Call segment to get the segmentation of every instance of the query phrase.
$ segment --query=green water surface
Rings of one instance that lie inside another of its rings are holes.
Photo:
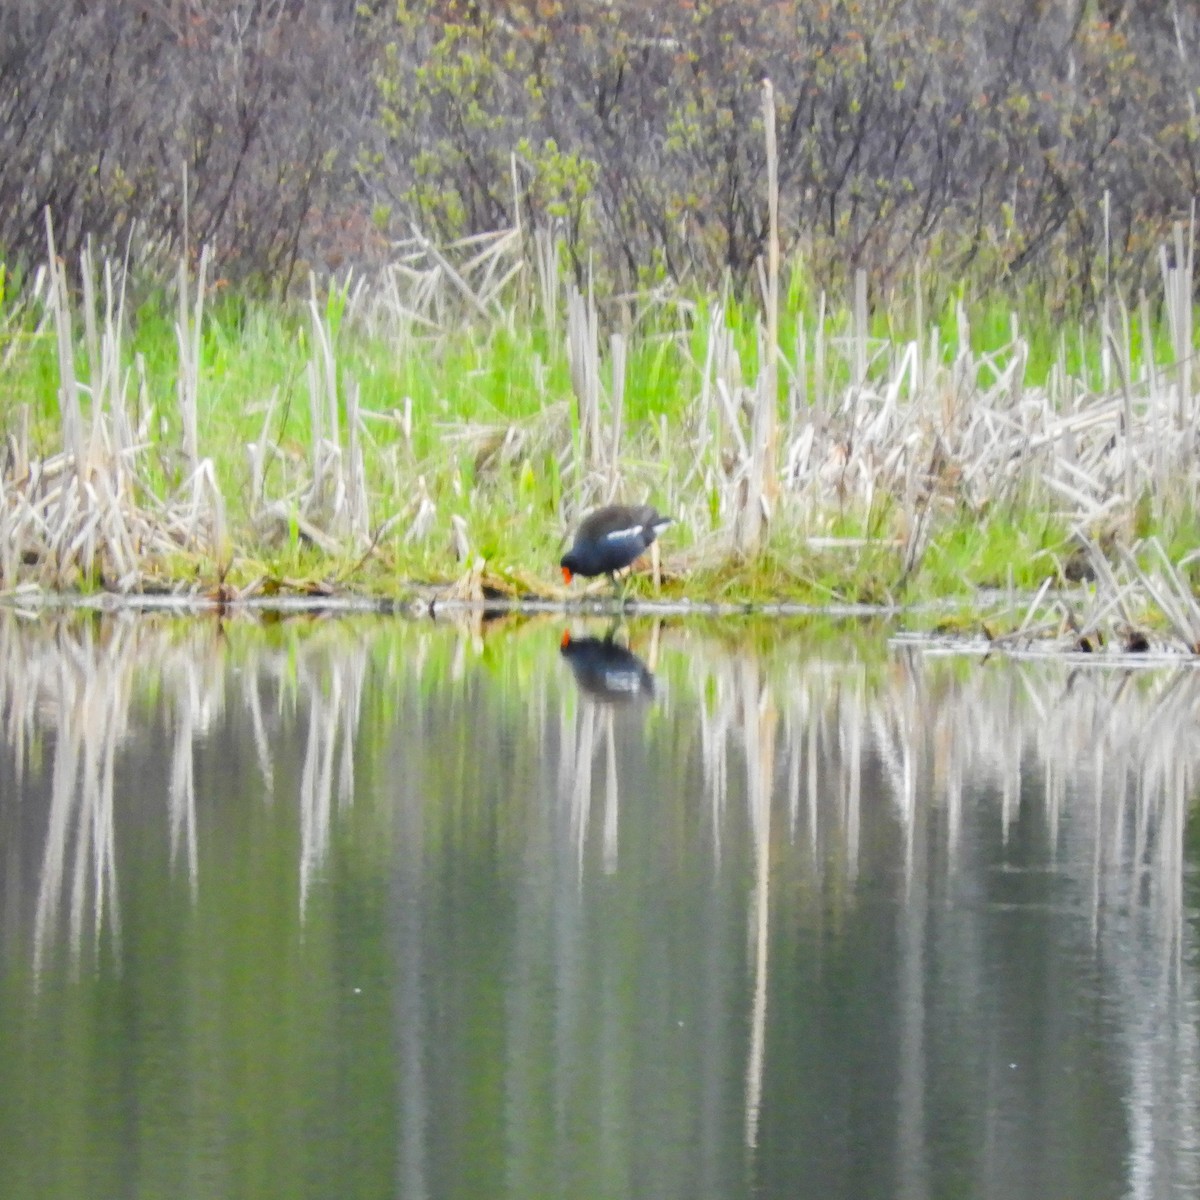
[[[0,616],[0,1197],[13,1198],[397,1197],[404,1198],[1072,1197],[1183,1196],[1200,1192],[1200,977],[1194,812],[1200,675],[942,658],[889,641],[888,627],[629,625],[615,635],[550,618],[455,625],[376,620]],[[598,638],[582,667],[561,648]]]

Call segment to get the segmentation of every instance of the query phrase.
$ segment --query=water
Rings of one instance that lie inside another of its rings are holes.
[[[888,642],[886,627],[632,625],[628,653],[581,639],[604,633],[545,619],[484,628],[369,620],[23,619],[0,613],[0,1193],[5,1197],[848,1197],[1191,1197],[1200,1192],[1200,979],[1195,804],[1200,675],[1186,669],[1135,672],[1049,663],[970,662]]]

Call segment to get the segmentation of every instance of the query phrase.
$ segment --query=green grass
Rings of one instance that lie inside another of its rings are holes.
[[[1024,521],[1002,516],[989,521],[981,528],[978,522],[965,516],[948,524],[928,552],[922,575],[922,587],[940,595],[965,594],[975,587],[1012,588],[1022,591],[1036,590],[1047,576],[1059,577],[1063,561],[1074,552],[1068,530],[1052,517],[1028,514]]]

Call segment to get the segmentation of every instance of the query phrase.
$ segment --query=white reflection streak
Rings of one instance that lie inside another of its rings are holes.
[[[342,664],[344,681],[343,726],[341,737],[341,758],[339,776],[339,809],[343,810],[352,804],[355,788],[354,752],[357,744],[363,697],[366,688],[367,666],[367,655],[360,652],[349,656]]]
[[[361,644],[332,656],[326,650],[307,659],[298,677],[299,692],[309,700],[308,728],[301,774],[299,801],[301,846],[299,910],[303,918],[312,885],[328,857],[333,820],[335,775],[337,780],[337,808],[342,811],[352,805],[354,792],[354,757],[369,660],[368,651]]]
[[[1196,997],[1184,991],[1180,957],[1182,897],[1175,894],[1181,888],[1184,804],[1188,774],[1181,769],[1172,781],[1159,817],[1155,846],[1146,860],[1134,860],[1129,899],[1134,906],[1143,887],[1150,893],[1150,908],[1135,908],[1119,933],[1134,936],[1137,945],[1112,946],[1114,953],[1124,952],[1113,973],[1128,1016],[1119,1029],[1127,1050],[1129,1077],[1126,1100],[1130,1141],[1128,1194],[1136,1200],[1150,1200],[1166,1193],[1195,1195],[1200,1188],[1200,1154],[1195,1117],[1200,1068],[1200,1051],[1197,1046]],[[1156,892],[1161,903],[1152,904]]]
[[[89,897],[94,907],[92,925],[95,938],[99,937],[106,911],[110,914],[114,936],[119,937],[113,814],[115,751],[128,701],[125,642],[119,630],[105,651],[95,651],[89,634],[83,647],[66,646],[54,653],[42,683],[51,696],[57,719],[49,817],[35,913],[33,971],[36,980],[42,975],[49,943],[57,923],[61,896],[68,886],[67,857],[74,852],[69,878],[68,941],[72,963],[77,966],[82,948],[82,932]],[[35,679],[32,691],[41,691]]]
[[[943,709],[937,716],[935,726],[936,750],[941,766],[940,774],[946,798],[947,824],[947,853],[951,871],[955,873],[960,850],[962,819],[964,757],[968,751],[964,743],[966,739],[955,736],[952,713]]]
[[[899,1179],[898,1195],[905,1200],[919,1200],[929,1195],[928,1139],[926,1114],[927,1066],[926,1028],[928,1021],[925,996],[928,888],[917,889],[910,902],[900,908],[898,914],[901,955],[898,984],[898,999],[901,1034],[899,1078],[897,1088],[897,1131]]]
[[[300,888],[300,914],[304,916],[310,885],[328,852],[331,823],[332,791],[332,759],[341,691],[338,673],[334,670],[330,689],[331,693],[327,708],[318,685],[309,688],[309,727],[301,779],[300,804],[301,830]]]
[[[88,811],[95,799],[87,783],[93,776],[94,761],[85,747],[83,770],[77,777],[78,795],[78,810],[76,814],[76,842],[70,892],[69,923],[69,941],[73,966],[78,964],[81,951],[81,938],[85,900],[87,895],[88,867],[92,855],[94,826]]]
[[[1007,768],[1002,771],[1001,792],[1001,821],[1003,842],[1007,846],[1011,829],[1019,814],[1020,799],[1021,754],[1019,749],[1014,747]]]
[[[5,732],[7,742],[13,749],[15,778],[19,785],[24,779],[26,749],[35,734],[38,691],[35,669],[26,652],[27,642],[19,622],[11,619],[0,622],[0,664],[5,664],[5,669],[0,670],[0,712],[8,713]]]
[[[1091,929],[1093,948],[1097,948],[1100,930],[1100,918],[1102,871],[1104,864],[1103,847],[1104,839],[1102,835],[1103,827],[1105,764],[1105,745],[1098,739],[1093,748],[1093,776],[1092,819],[1095,835],[1093,839],[1091,909]]]
[[[53,764],[49,823],[41,873],[34,934],[34,976],[40,977],[44,955],[50,931],[56,922],[59,902],[63,884],[78,772],[78,743],[69,706],[64,702]]]
[[[818,833],[818,773],[819,751],[819,713],[815,711],[810,714],[808,727],[807,742],[806,804],[811,862],[815,866],[818,859],[819,840]]]
[[[98,943],[103,925],[106,896],[110,898],[114,935],[119,934],[119,916],[117,909],[114,802],[114,783],[117,743],[117,721],[112,719],[106,722],[102,764],[101,768],[99,801],[94,812],[95,831],[94,842],[96,847],[94,885],[96,900],[92,934]]]
[[[556,795],[567,796],[571,795],[575,775],[576,745],[575,715],[568,705],[564,704],[559,710],[559,738],[560,754]]]
[[[707,706],[702,706],[699,720],[703,777],[708,790],[713,836],[714,866],[719,868],[722,858],[722,840],[723,818],[728,785],[727,739],[731,722],[731,689],[726,678],[726,672],[719,667],[714,669],[712,677],[696,673],[695,684],[697,694],[703,697],[705,692],[705,680],[711,678],[715,687],[715,703],[711,712]]]
[[[771,806],[774,771],[775,710],[769,686],[759,687],[757,663],[743,665],[741,682],[743,691],[743,727],[746,751],[747,801],[755,851],[754,926],[754,990],[746,1083],[745,1143],[753,1150],[757,1145],[762,1093],[767,1006]]]
[[[1061,818],[1065,797],[1065,773],[1054,742],[1055,732],[1046,726],[1042,726],[1042,737],[1044,741],[1041,758],[1044,764],[1047,821],[1050,837],[1050,851],[1052,860],[1057,860]]]
[[[876,747],[887,769],[885,774],[892,784],[893,800],[897,808],[904,837],[904,874],[906,895],[911,892],[915,846],[916,806],[916,776],[913,751],[910,742],[910,713],[915,704],[911,707],[902,702],[895,706],[890,724],[884,721],[882,706],[876,723]]]
[[[198,872],[195,820],[194,716],[196,703],[196,681],[190,670],[185,669],[177,707],[169,793],[170,845],[170,861],[173,870],[176,863],[181,839],[185,845],[189,886],[194,900],[197,892]]]
[[[901,751],[902,766],[901,779],[903,788],[901,806],[904,824],[905,846],[904,878],[906,896],[911,894],[913,882],[917,817],[917,778],[916,774],[913,725],[916,716],[912,710],[905,710],[898,723]]]
[[[801,739],[796,730],[804,727],[803,716],[798,717],[789,709],[785,724],[785,745],[788,749],[788,775],[786,789],[788,801],[788,836],[790,842],[795,843],[799,816],[802,758],[799,748]]]
[[[1162,856],[1158,865],[1159,885],[1166,896],[1161,908],[1163,915],[1163,935],[1172,951],[1169,957],[1172,986],[1178,988],[1182,983],[1182,951],[1184,900],[1183,885],[1184,861],[1184,842],[1186,830],[1185,797],[1192,795],[1192,780],[1188,765],[1177,758],[1169,767],[1171,778],[1166,790],[1167,800],[1162,841]]]
[[[618,829],[619,807],[618,782],[612,708],[608,707],[604,712],[605,735],[607,751],[606,766],[606,804],[604,825],[603,854],[603,862],[605,873],[612,874],[616,870],[618,863]]]
[[[575,841],[578,878],[582,883],[584,853],[590,814],[590,805],[595,747],[596,711],[594,706],[585,702],[579,708],[579,725],[575,756],[575,772],[570,802],[571,808],[572,835]]]
[[[842,748],[844,759],[848,764],[848,778],[844,794],[843,816],[846,840],[846,860],[848,883],[853,884],[857,880],[861,816],[861,773],[863,749],[863,702],[857,688],[852,692],[853,700],[844,716],[841,727],[846,737]]]
[[[252,660],[242,674],[242,684],[243,704],[248,712],[259,769],[263,779],[266,796],[270,798],[273,787],[273,765],[268,740],[266,734],[259,689],[259,675],[258,663]]]

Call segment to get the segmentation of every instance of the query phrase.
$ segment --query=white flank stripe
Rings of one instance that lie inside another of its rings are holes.
[[[604,536],[604,540],[621,540],[641,533],[644,528],[641,524],[630,527],[611,531]]]

